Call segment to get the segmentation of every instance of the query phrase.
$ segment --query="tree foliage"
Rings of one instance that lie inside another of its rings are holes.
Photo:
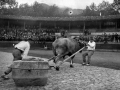
[[[39,3],[36,1],[32,4],[34,5],[28,5],[27,3],[19,5],[19,8],[18,6],[18,2],[17,4],[16,0],[1,0],[0,3],[0,14],[5,15],[14,15],[27,16],[42,17],[60,17],[75,16],[75,15],[71,14],[70,11],[72,9],[68,8],[59,8],[58,6],[54,5],[49,6],[49,5],[43,3]],[[114,15],[119,14],[118,11],[117,9],[116,11],[116,6],[118,10],[118,6],[120,6],[120,3],[118,1],[120,0],[115,0],[113,4],[108,3],[110,2],[104,1],[102,2],[98,5],[94,4],[96,3],[91,3],[91,5],[90,6],[86,6],[86,9],[84,9],[82,14],[76,15],[78,16],[100,16],[100,14],[104,16],[109,15]]]
[[[103,15],[101,16],[113,15],[120,14],[116,11],[115,11],[112,5],[113,4],[108,3],[110,2],[104,1],[97,6],[93,3],[89,6],[86,6],[86,8],[83,13],[82,15],[89,16],[100,16]]]
[[[120,0],[114,0],[113,4],[111,5],[114,10],[120,13]]]
[[[0,8],[16,8],[18,5],[19,4],[15,1],[17,0],[0,0]]]

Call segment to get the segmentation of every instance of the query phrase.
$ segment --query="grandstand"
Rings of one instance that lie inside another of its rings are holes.
[[[89,16],[71,17],[37,17],[23,16],[5,15],[1,15],[0,18],[0,31],[1,36],[4,36],[7,40],[7,38],[12,36],[12,39],[23,37],[26,35],[30,35],[28,37],[32,39],[33,40],[39,40],[39,38],[45,38],[43,37],[38,37],[41,36],[44,32],[48,33],[48,36],[52,36],[56,34],[54,33],[58,33],[59,34],[61,30],[65,30],[66,31],[72,36],[77,36],[81,35],[86,31],[93,35],[103,35],[104,32],[111,35],[114,33],[120,34],[120,22],[119,24],[120,19],[120,15],[116,15],[102,16]],[[52,38],[51,42],[52,41],[56,38],[50,37]],[[0,37],[2,38],[4,37]]]
[[[73,17],[37,17],[23,16],[19,16],[5,15],[1,15],[0,18],[0,27],[15,28],[17,27],[26,29],[42,29],[40,28],[45,29],[57,29],[62,30],[60,29],[68,30],[69,33],[82,33],[85,29],[91,31],[89,32],[94,33],[111,32],[119,32],[120,30],[120,22],[119,24],[120,19],[120,15],[101,16],[89,16]],[[56,31],[54,32],[58,32],[60,31]]]
[[[31,41],[37,41],[41,43],[41,42],[45,41],[49,42],[53,42],[55,39],[55,35],[57,34],[59,35],[61,30],[64,30],[68,32],[70,36],[79,36],[83,35],[84,37],[83,33],[86,31],[95,36],[95,37],[96,42],[106,42],[105,40],[112,42],[120,42],[120,22],[119,24],[120,19],[120,15],[99,16],[89,16],[71,17],[37,17],[23,16],[5,15],[0,15],[0,40],[3,41],[18,41],[22,38],[27,36]],[[44,33],[48,33],[46,35],[42,34]],[[118,48],[120,48],[119,46]]]

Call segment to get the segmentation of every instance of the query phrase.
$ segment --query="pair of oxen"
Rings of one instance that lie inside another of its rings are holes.
[[[85,43],[84,43],[78,39],[76,38],[77,39],[73,38],[60,38],[56,39],[52,44],[52,46],[53,54],[57,57],[53,59],[55,60],[54,61],[56,65],[55,68],[58,72],[59,70],[60,67],[59,67],[62,63],[65,58],[65,56],[69,56],[73,55],[70,60],[70,67],[73,68],[73,58],[76,56],[74,55],[73,54],[82,48],[85,47]]]

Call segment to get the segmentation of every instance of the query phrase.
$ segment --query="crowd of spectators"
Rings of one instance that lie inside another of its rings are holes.
[[[113,42],[117,43],[120,42],[120,35],[118,33],[114,33],[110,34],[109,32],[109,34],[103,33],[104,34],[95,36],[95,41],[98,42],[105,42],[103,43]]]
[[[54,41],[55,39],[55,30],[53,29],[31,29],[17,28],[0,28],[0,41],[18,41],[23,40],[21,39],[28,37],[26,38],[32,41]]]
[[[53,29],[32,29],[16,28],[2,28],[1,26],[0,31],[0,41],[19,41],[23,39],[25,37],[26,37],[30,40],[33,41],[37,41],[41,42],[45,41],[48,42],[52,42],[54,41],[56,37],[55,34],[56,32],[60,32],[59,30]],[[120,42],[120,36],[119,34],[114,32],[112,33],[107,33],[105,32],[100,35],[94,35],[94,40],[97,42],[105,42],[103,43],[113,42],[117,43]],[[85,34],[79,36],[80,41],[81,40],[89,41],[87,40],[89,39],[88,35],[83,35]]]
[[[95,34],[97,35],[92,35],[94,38],[95,42],[101,42],[106,43],[110,42],[115,43],[119,43],[120,41],[120,35],[119,34],[115,32],[111,33],[109,33],[103,32],[105,33],[101,33],[100,35]],[[86,35],[80,35],[79,38],[80,40],[87,41],[89,40],[89,34],[88,36]]]

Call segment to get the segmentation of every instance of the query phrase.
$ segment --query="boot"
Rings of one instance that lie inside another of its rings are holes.
[[[56,71],[59,71],[59,67],[57,65],[56,67]]]
[[[4,80],[8,80],[10,78],[8,76],[4,74],[3,76],[2,74],[1,78]]]

